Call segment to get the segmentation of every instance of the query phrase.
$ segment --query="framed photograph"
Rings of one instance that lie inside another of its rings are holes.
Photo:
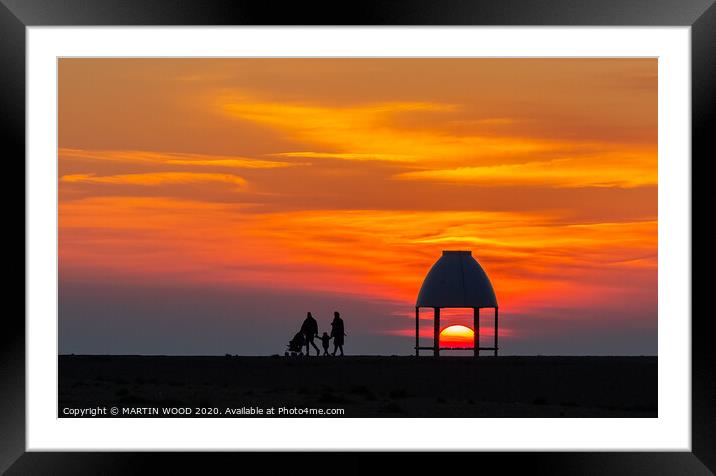
[[[716,7],[704,0],[645,5],[635,0],[582,3],[560,0],[547,4],[515,1],[369,2],[354,10],[314,2],[277,9],[258,2],[62,2],[1,0],[3,99],[10,161],[24,157],[25,195],[25,312],[9,314],[3,358],[3,466],[11,474],[125,474],[152,461],[182,473],[202,470],[211,451],[234,452],[260,463],[263,451],[334,451],[318,466],[360,468],[365,451],[475,451],[505,469],[501,451],[521,452],[507,466],[547,474],[712,474],[715,387],[705,326],[692,310],[692,158],[714,154],[707,127],[715,103]],[[292,470],[300,454],[277,459],[271,473]],[[192,462],[174,453],[194,451]]]

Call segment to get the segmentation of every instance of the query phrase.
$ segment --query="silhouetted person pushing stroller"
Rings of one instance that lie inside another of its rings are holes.
[[[320,355],[320,352],[313,339],[318,335],[318,325],[316,320],[315,320],[309,311],[306,318],[303,323],[301,327],[301,333],[304,335],[306,348],[306,355],[310,355],[310,349],[309,345],[312,345],[315,350],[317,355]]]
[[[334,340],[334,349],[332,355],[336,356],[336,352],[340,349],[340,355],[343,356],[344,355],[343,348],[345,332],[344,323],[340,316],[339,312],[334,312],[334,318],[331,324],[332,329],[331,332],[331,336]]]

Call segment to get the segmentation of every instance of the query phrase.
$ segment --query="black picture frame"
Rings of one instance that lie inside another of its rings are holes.
[[[139,25],[404,25],[690,26],[692,55],[692,177],[694,164],[713,160],[715,154],[711,129],[716,100],[716,7],[713,0],[367,0],[356,2],[319,1],[277,2],[262,0],[0,0],[0,111],[6,166],[14,164],[19,168],[5,184],[6,209],[18,210],[18,192],[7,186],[25,176],[19,160],[25,153],[25,29],[30,26]],[[25,448],[25,316],[6,308],[0,340],[0,472],[11,474],[130,474],[150,471],[155,464],[162,465],[162,473],[205,473],[226,464],[237,468],[262,464],[256,474],[280,474],[292,466],[293,457],[272,458],[259,454],[242,454],[239,467],[233,454],[119,453],[26,453]],[[716,405],[716,385],[713,347],[707,323],[710,317],[692,312],[692,452],[602,453],[521,453],[508,456],[498,453],[481,453],[479,465],[497,465],[501,473],[510,473],[518,468],[534,474],[713,474],[716,470]],[[329,455],[346,473],[363,473],[372,466],[361,453]],[[421,453],[401,464],[428,468],[435,460]],[[9,225],[5,232],[8,249],[21,238]],[[18,283],[20,278],[13,274],[8,283]],[[692,202],[699,205],[692,188]],[[699,259],[699,268],[707,264]]]

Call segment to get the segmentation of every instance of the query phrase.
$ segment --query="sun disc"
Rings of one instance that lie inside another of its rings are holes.
[[[460,347],[472,345],[474,332],[471,328],[463,325],[452,325],[443,329],[440,334],[441,345],[452,347]]]

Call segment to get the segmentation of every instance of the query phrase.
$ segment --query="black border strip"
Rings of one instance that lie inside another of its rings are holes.
[[[150,1],[128,0],[2,0],[24,25],[286,25],[621,25],[625,26],[692,25],[713,2],[709,0],[556,0],[499,0],[367,0],[348,2],[325,0],[286,1],[268,0],[154,0]]]
[[[716,157],[712,128],[716,98],[716,8],[713,0],[519,0],[365,0],[354,2],[326,1],[280,2],[273,0],[23,0],[0,0],[0,117],[2,121],[3,150],[7,165],[20,164],[19,157],[25,157],[25,30],[27,26],[138,25],[428,25],[623,26],[692,26],[692,170],[696,156],[704,163]],[[225,465],[238,469],[256,467],[255,474],[296,473],[297,455],[273,458],[262,455],[151,453],[25,453],[25,322],[19,311],[5,310],[0,341],[0,473],[11,467],[9,474],[125,474],[150,472],[153,465],[161,465],[162,473],[199,473]],[[666,474],[712,474],[716,469],[716,385],[712,336],[708,331],[709,316],[692,315],[692,453],[519,453],[508,456],[489,452],[472,458],[471,466],[476,469],[496,465],[500,472],[527,471],[534,474]],[[327,456],[329,466],[337,465],[343,473],[356,474],[374,469],[361,454],[335,454]],[[24,171],[6,178],[5,211],[14,210],[20,192],[6,186],[17,184]],[[429,469],[440,459],[418,455],[401,459],[406,473],[413,467]],[[8,228],[6,249],[21,239]],[[694,199],[692,186],[692,211],[703,202]],[[442,473],[454,465],[443,460]],[[7,283],[19,282],[18,276],[6,274],[14,278]],[[698,266],[705,268],[704,258]]]

